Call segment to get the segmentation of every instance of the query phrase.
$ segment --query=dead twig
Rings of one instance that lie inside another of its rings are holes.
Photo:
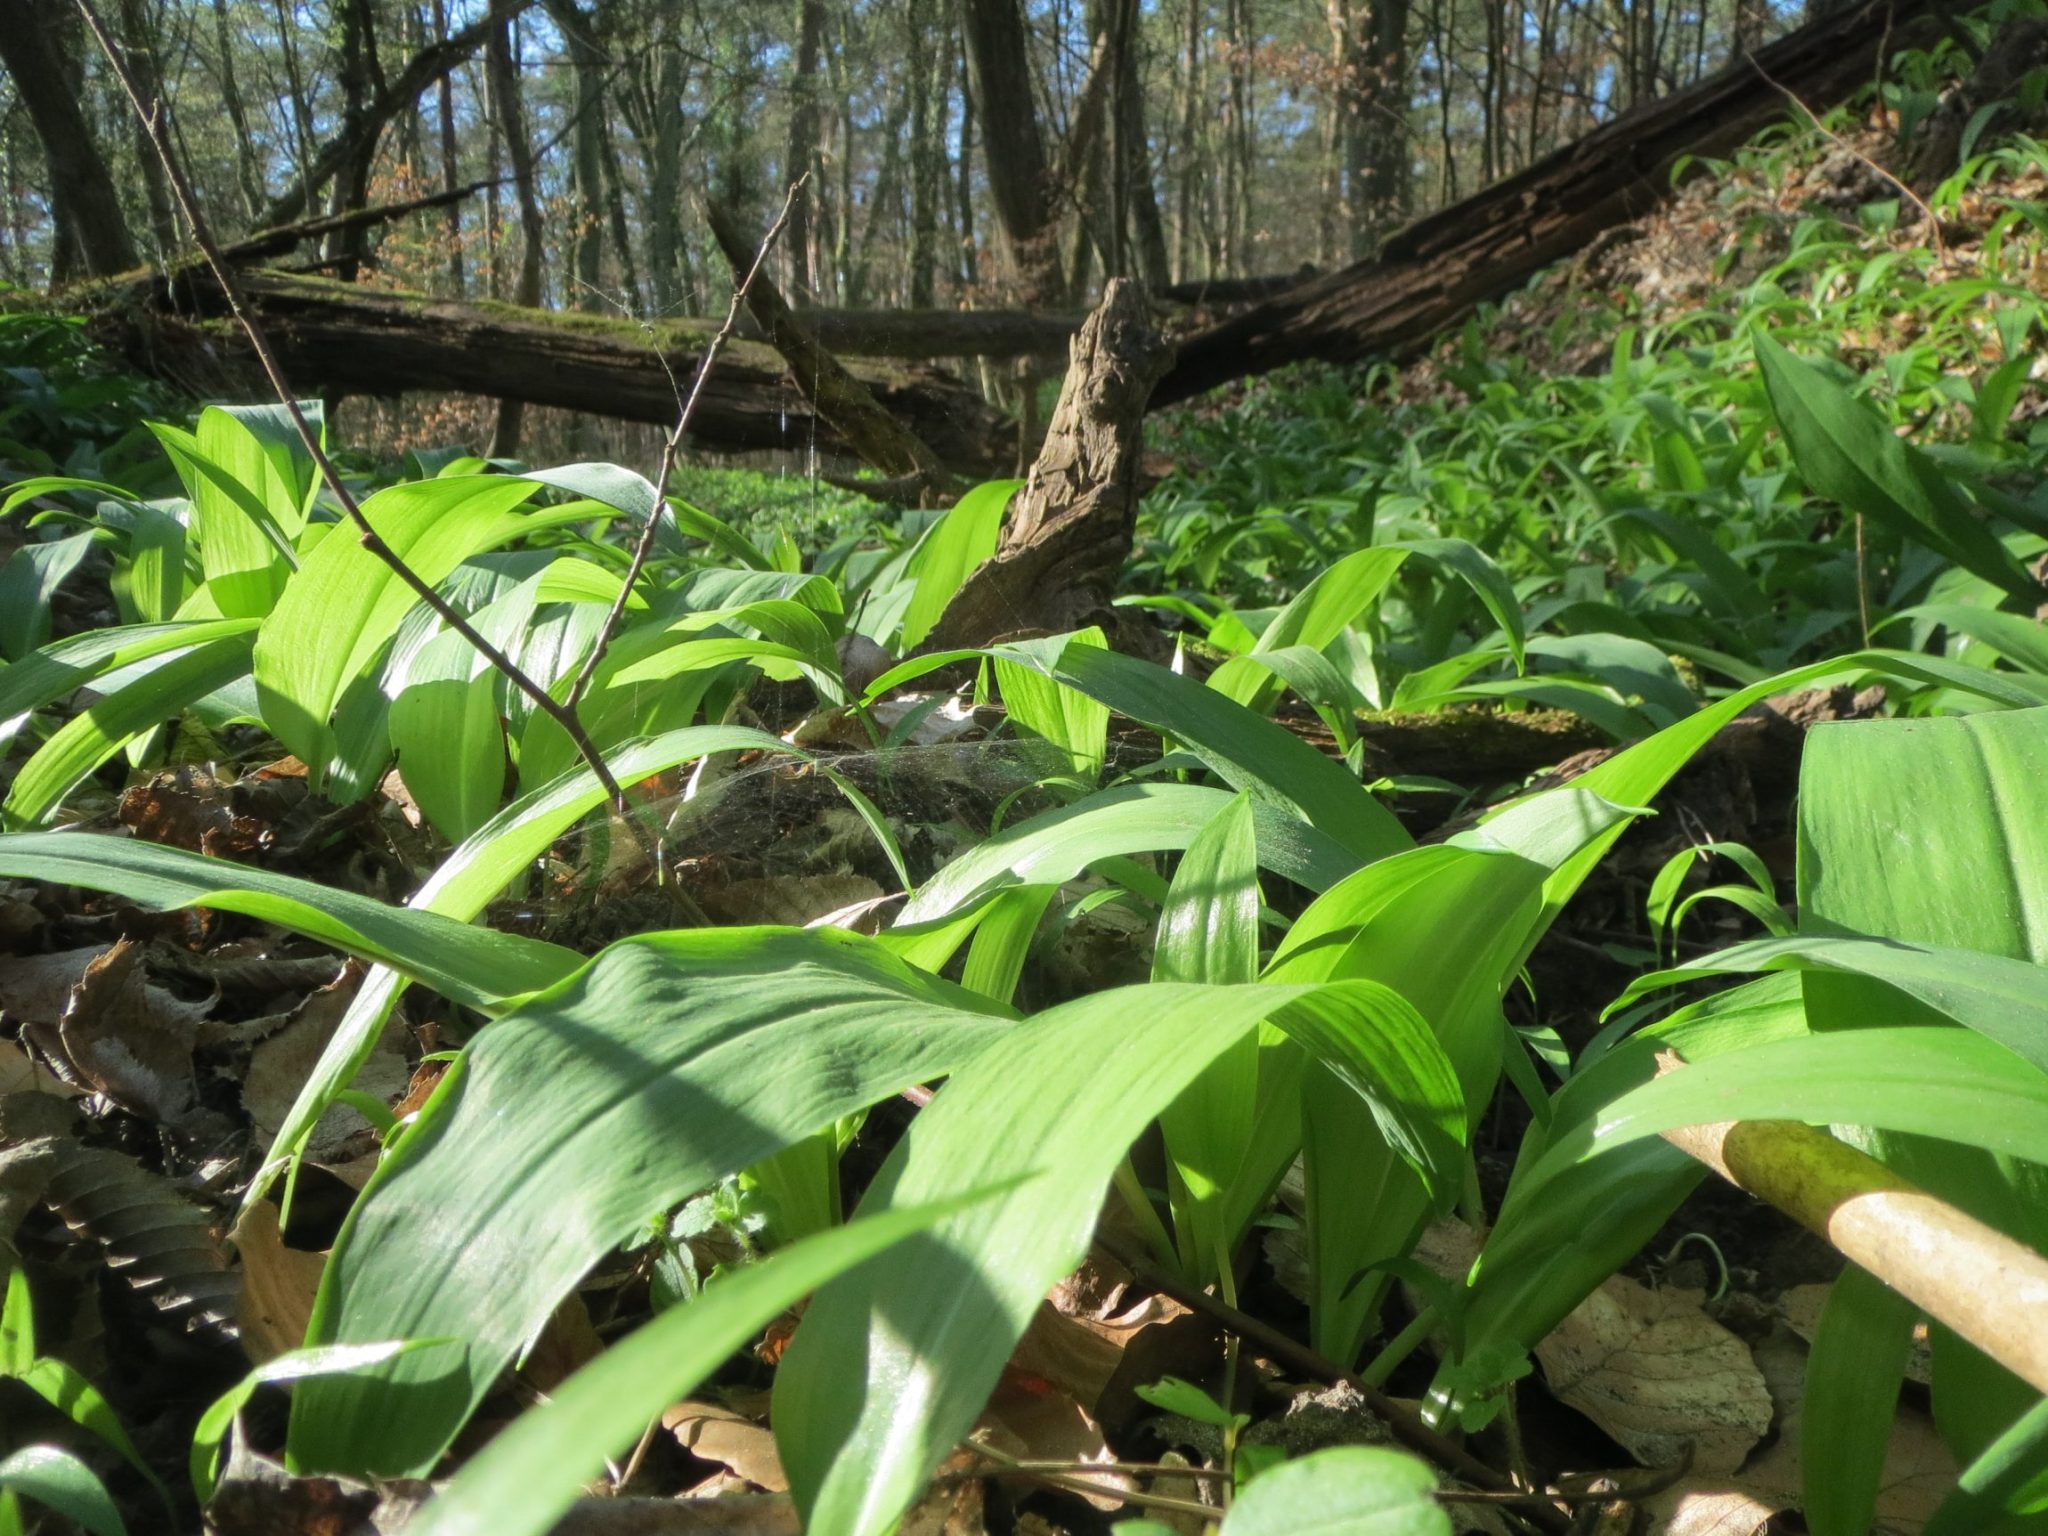
[[[808,171],[789,186],[782,209],[757,248],[752,264],[736,283],[726,317],[699,358],[687,399],[682,401],[675,424],[665,438],[648,519],[635,546],[623,582],[590,651],[569,690],[567,705],[572,712],[587,690],[614,637],[631,592],[650,555],[666,504],[666,492],[678,451],[721,349],[734,333],[746,303],[747,295],[769,252],[789,220],[796,196],[808,179]]]
[[[390,569],[421,601],[565,732],[614,805],[644,843],[650,835],[632,814],[623,790],[580,721],[573,702],[561,702],[480,633],[376,532],[317,440],[279,366],[265,334],[246,303],[238,280],[214,237],[167,130],[165,105],[161,100],[145,102],[134,77],[90,0],[76,0],[77,7],[119,82],[161,163],[196,242],[260,365],[321,478],[358,531],[361,545]]]

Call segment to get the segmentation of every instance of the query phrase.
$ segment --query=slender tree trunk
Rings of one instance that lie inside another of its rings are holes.
[[[451,193],[459,183],[459,152],[453,100],[452,72],[442,74],[436,85],[437,110],[442,189]],[[462,218],[459,201],[450,201],[445,212],[448,276],[453,296],[462,297],[466,286]],[[434,41],[445,45],[447,36],[445,0],[433,0]]]
[[[494,29],[485,46],[494,109],[501,125],[514,180],[521,228],[521,257],[514,302],[527,309],[538,308],[541,300],[545,227],[536,187],[532,147],[527,133],[519,82],[519,68],[511,22],[502,23]],[[501,399],[489,452],[494,457],[514,457],[518,452],[523,426],[524,403],[517,399]]]
[[[1141,71],[1142,27],[1138,0],[1116,0],[1117,32],[1114,45],[1117,66],[1112,85],[1117,164],[1129,213],[1129,226],[1137,270],[1148,287],[1155,292],[1167,284],[1170,277],[1165,232],[1154,184]]]
[[[40,141],[50,180],[50,201],[55,232],[51,274],[58,282],[80,275],[110,275],[136,266],[136,255],[113,179],[80,105],[78,52],[66,47],[78,34],[75,12],[60,0],[0,0],[0,64],[5,66]]]
[[[950,27],[942,25],[936,0],[910,0],[907,10],[911,185],[910,241],[908,294],[911,308],[929,308],[934,303],[940,188],[944,156],[944,84],[950,60]]]
[[[605,305],[601,287],[605,221],[602,116],[603,97],[602,56],[591,33],[593,23],[572,0],[545,0],[546,11],[565,41],[575,80],[575,120],[571,131],[572,173],[577,199],[578,222],[572,239],[575,307],[594,312]]]
[[[827,15],[824,0],[797,0],[797,43],[790,89],[791,99],[785,180],[792,183],[808,174],[813,178],[794,196],[785,238],[791,261],[791,287],[798,304],[815,301],[819,258],[813,214],[821,188],[816,173],[819,141],[818,81],[819,61]]]
[[[159,251],[168,255],[178,246],[178,231],[167,176],[140,120],[129,114],[151,232]],[[119,0],[119,41],[128,67],[145,101],[160,101],[165,99],[147,10],[141,0]]]
[[[1028,307],[1058,307],[1064,297],[1051,194],[1050,169],[1031,84],[1027,38],[1019,0],[962,0],[963,31],[980,113],[989,188],[1023,300]]]
[[[227,12],[227,0],[211,0],[218,61],[218,82],[224,110],[235,135],[238,188],[242,197],[244,218],[251,220],[257,218],[264,201],[263,179],[257,152],[240,89],[233,56],[233,39]]]

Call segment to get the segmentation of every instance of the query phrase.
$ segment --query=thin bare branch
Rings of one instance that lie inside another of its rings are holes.
[[[394,572],[446,625],[458,633],[547,716],[560,725],[636,836],[647,837],[644,826],[632,814],[623,790],[579,720],[573,703],[559,701],[478,631],[377,533],[321,446],[282,373],[267,338],[247,305],[234,271],[216,241],[171,140],[163,101],[144,101],[136,80],[90,0],[76,0],[76,5],[129,100],[162,164],[192,234],[273,390],[328,489],[358,531],[361,545]]]
[[[757,248],[753,262],[735,286],[726,318],[699,358],[688,396],[682,403],[676,422],[664,442],[649,515],[636,543],[622,585],[590,651],[569,692],[568,705],[573,710],[584,695],[609,648],[632,591],[650,555],[666,504],[667,489],[679,448],[721,349],[734,333],[746,303],[747,295],[769,252],[789,222],[796,197],[809,178],[807,172],[789,186],[782,209]]]

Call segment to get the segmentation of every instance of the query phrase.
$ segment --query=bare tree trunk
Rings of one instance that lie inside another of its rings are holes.
[[[605,233],[605,195],[602,132],[603,59],[592,33],[593,22],[573,0],[544,0],[545,11],[565,41],[575,80],[575,119],[571,128],[572,176],[577,199],[577,223],[573,239],[574,306],[592,312],[603,309],[602,262]]]
[[[791,102],[785,176],[790,184],[810,174],[813,178],[794,195],[786,237],[792,265],[792,289],[801,301],[814,301],[817,289],[818,253],[812,211],[816,204],[819,189],[815,175],[819,140],[817,92],[818,65],[827,15],[824,0],[798,0],[798,38],[791,84]]]
[[[178,230],[165,171],[139,118],[132,120],[135,148],[143,185],[151,232],[160,252],[167,254],[178,248]],[[164,97],[148,13],[141,0],[119,0],[120,44],[128,67],[145,101],[161,101]]]
[[[1051,194],[1050,169],[1031,86],[1027,39],[1019,0],[962,0],[963,31],[980,115],[989,188],[1024,303],[1030,307],[1057,307],[1064,298]]]
[[[514,179],[521,229],[521,260],[513,301],[525,308],[538,308],[541,300],[545,226],[536,188],[532,147],[527,134],[511,22],[502,23],[486,42],[486,62],[495,112],[501,124]],[[516,457],[523,428],[524,401],[512,397],[500,401],[489,452],[492,457]]]
[[[1113,44],[1117,67],[1112,86],[1117,165],[1122,182],[1122,200],[1128,204],[1130,232],[1138,274],[1154,291],[1170,282],[1167,243],[1154,184],[1141,71],[1141,29],[1139,0],[1115,0],[1115,33]]]
[[[339,75],[344,97],[341,138],[347,146],[334,175],[328,209],[331,216],[366,208],[379,133],[370,126],[371,102],[385,90],[376,54],[373,13],[370,0],[342,0],[337,18],[340,29]],[[344,274],[352,276],[363,252],[367,232],[352,226],[331,236],[324,253],[329,259],[342,259]],[[399,101],[388,116],[396,116],[408,103]]]
[[[944,84],[950,60],[950,26],[940,33],[940,6],[933,0],[911,0],[907,9],[910,137],[911,197],[908,296],[912,308],[930,308],[934,302],[940,189],[944,157]],[[934,112],[935,94],[940,108]]]
[[[40,141],[50,179],[50,198],[55,234],[51,275],[60,282],[79,275],[109,275],[135,267],[137,259],[113,180],[79,102],[77,54],[65,45],[78,34],[75,12],[60,0],[0,0],[0,64],[5,66]]]
[[[217,77],[224,110],[235,135],[238,188],[242,198],[244,219],[255,219],[263,206],[263,179],[234,64],[232,38],[227,15],[227,0],[211,0],[218,61]]]

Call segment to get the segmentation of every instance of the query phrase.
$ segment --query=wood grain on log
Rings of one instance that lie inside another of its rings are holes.
[[[928,649],[980,646],[1006,635],[1061,632],[1108,619],[1110,598],[1129,553],[1139,494],[1144,412],[1154,384],[1170,362],[1170,349],[1151,326],[1144,289],[1135,281],[1114,278],[1072,345],[1069,369],[1040,453],[1012,506],[995,556],[972,572],[928,637]]]

